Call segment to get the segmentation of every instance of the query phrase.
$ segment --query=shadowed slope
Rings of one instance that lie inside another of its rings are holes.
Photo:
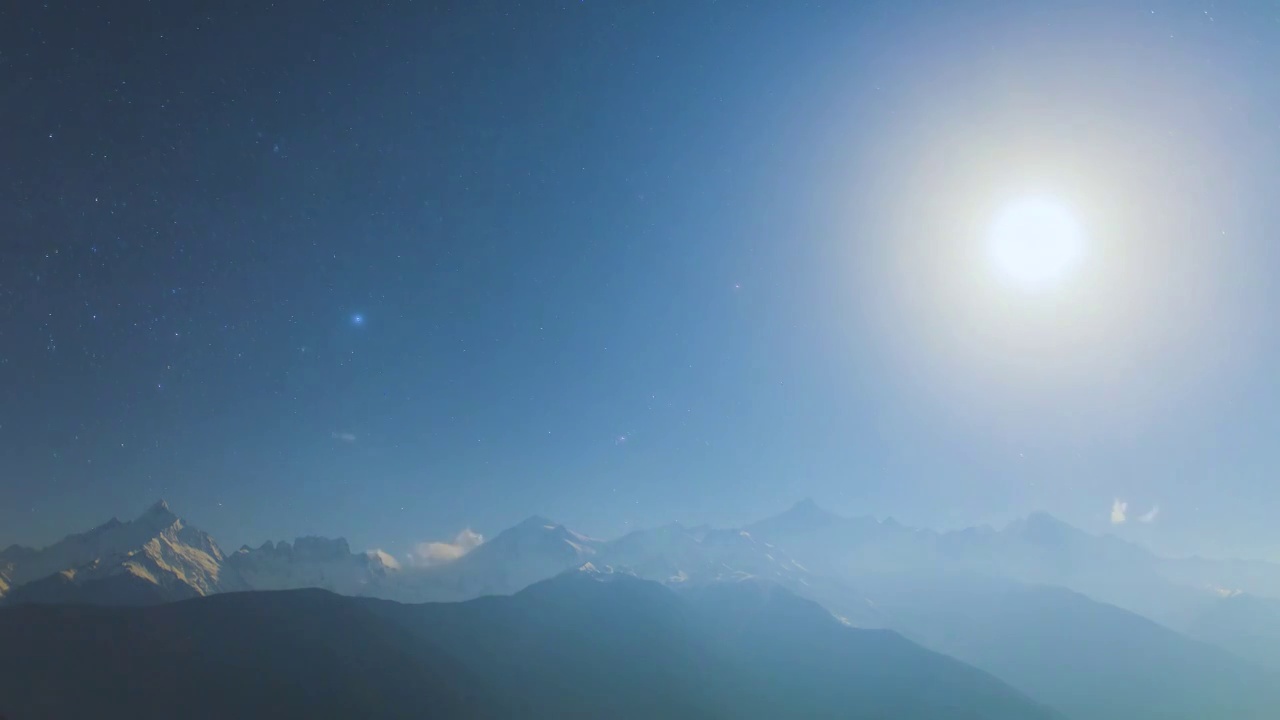
[[[533,586],[514,596],[484,598],[466,603],[411,605],[311,591],[227,594],[149,608],[23,606],[0,610],[0,646],[30,650],[0,656],[0,711],[21,718],[110,717],[149,718],[550,718],[714,718],[744,720],[785,717],[995,720],[1052,720],[1058,717],[987,674],[920,648],[892,633],[849,629],[817,606],[776,587],[750,582],[703,586],[685,594],[628,576],[595,572],[588,567]]]

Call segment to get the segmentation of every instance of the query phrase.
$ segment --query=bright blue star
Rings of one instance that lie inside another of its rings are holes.
[[[365,322],[365,316],[360,313],[356,313],[352,315],[351,320],[352,324],[356,326],[362,326]]]

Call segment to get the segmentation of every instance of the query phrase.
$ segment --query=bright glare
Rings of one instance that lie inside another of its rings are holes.
[[[1038,291],[1053,287],[1065,280],[1080,263],[1084,243],[1083,234],[1077,221],[1066,207],[1050,198],[1030,198],[1014,202],[1006,207],[997,215],[990,232],[988,250],[993,267],[1003,280],[1025,290]]]

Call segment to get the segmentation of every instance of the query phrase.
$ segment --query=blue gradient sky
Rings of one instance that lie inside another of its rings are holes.
[[[0,94],[5,239],[0,254],[0,542],[40,543],[163,498],[228,546],[317,532],[395,551],[472,526],[489,534],[535,512],[602,536],[677,519],[732,525],[774,512],[806,495],[847,514],[870,513],[937,528],[1001,521],[1041,508],[1092,530],[1111,530],[1173,552],[1240,553],[1280,559],[1277,402],[1276,194],[1280,191],[1280,10],[1272,2],[962,2],[337,3],[207,3],[171,10],[132,1],[94,10],[65,1],[0,10],[0,69],[15,79]],[[977,241],[966,221],[1006,192],[1047,184],[1087,206],[1081,223],[1105,251],[1091,257],[1097,292],[1042,304],[991,294],[954,258]],[[1129,523],[1110,525],[1113,499],[1130,503]],[[1156,523],[1132,520],[1157,505]]]

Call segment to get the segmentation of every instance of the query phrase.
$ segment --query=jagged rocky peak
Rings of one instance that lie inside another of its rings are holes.
[[[106,522],[89,530],[87,534],[92,535],[105,533],[113,530],[123,525],[124,524],[117,517],[113,516]]]
[[[139,518],[138,520],[150,527],[157,528],[166,528],[179,521],[179,517],[173,512],[168,504],[164,499],[160,499],[149,507]]]
[[[180,599],[217,592],[223,555],[211,536],[184,523],[162,499],[132,520],[122,523],[117,517],[87,532],[71,535],[45,548],[11,553],[12,557],[0,558],[12,595],[42,602],[113,602],[121,597],[145,598],[147,602]]]
[[[268,540],[256,549],[246,546],[241,549],[240,553],[286,558],[293,561],[324,561],[345,559],[352,555],[348,541],[343,538],[328,538],[316,536],[304,536],[295,539],[293,543],[285,541],[275,542]]]
[[[297,538],[294,543],[293,550],[295,557],[302,560],[326,560],[346,558],[352,554],[347,540],[343,538],[329,538],[310,536]]]

